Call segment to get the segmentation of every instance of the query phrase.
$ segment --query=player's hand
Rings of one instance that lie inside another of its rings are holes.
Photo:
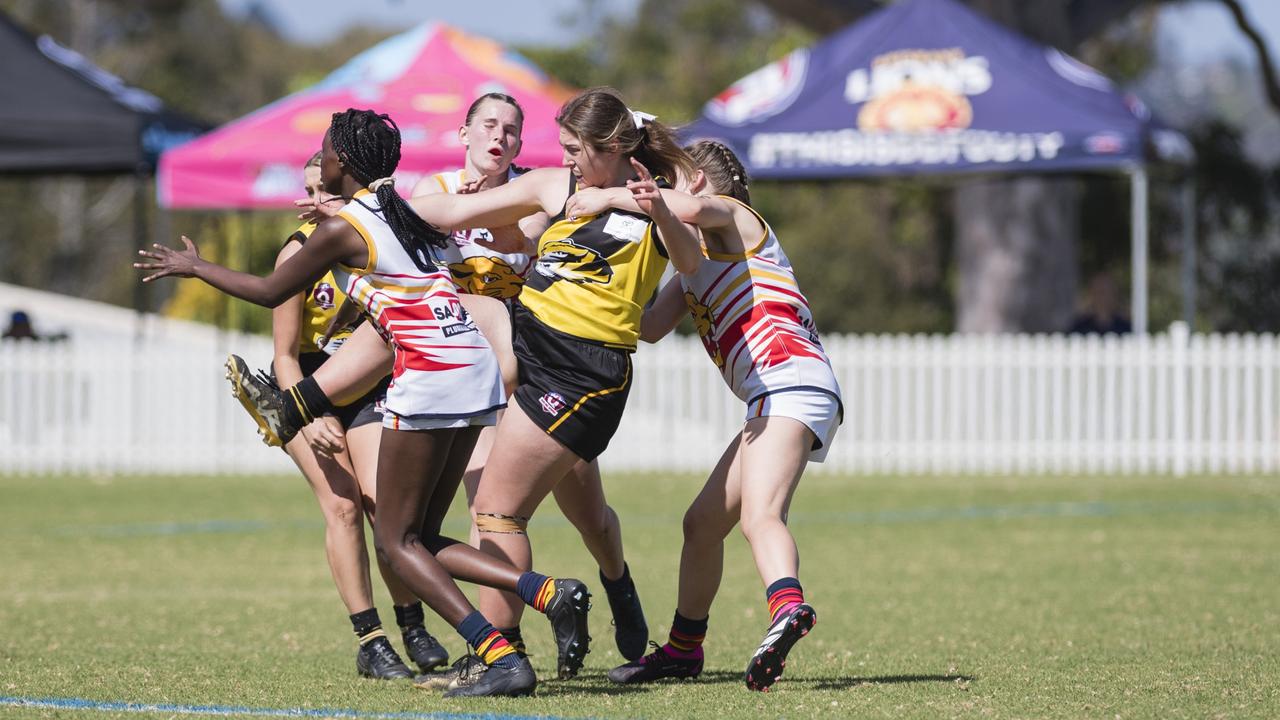
[[[346,204],[346,198],[321,191],[313,197],[297,200],[293,203],[300,209],[298,219],[308,222],[320,222],[330,217],[336,216]]]
[[[652,217],[655,212],[666,212],[667,210],[664,200],[656,182],[646,167],[633,157],[630,162],[637,175],[637,180],[629,180],[626,184],[627,189],[631,192],[632,198],[643,212]]]
[[[319,454],[329,456],[342,452],[345,448],[345,438],[339,421],[331,416],[322,416],[301,429],[301,433],[308,444]]]
[[[612,208],[609,190],[591,187],[580,189],[569,198],[565,208],[566,218],[572,221],[582,217],[598,215]]]
[[[480,191],[483,178],[479,180],[475,180],[462,184],[455,194],[463,195],[468,194],[473,194]]]
[[[188,237],[180,236],[186,249],[178,250],[154,243],[151,250],[140,250],[138,254],[148,261],[132,263],[134,268],[152,272],[141,280],[145,283],[160,278],[169,276],[186,278],[194,276],[196,265],[201,262],[197,247]]]

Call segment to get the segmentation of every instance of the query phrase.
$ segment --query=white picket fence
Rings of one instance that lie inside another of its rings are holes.
[[[1273,473],[1280,465],[1277,419],[1280,366],[1277,339],[1269,335],[1193,335],[1176,325],[1169,333],[1140,337],[986,336],[829,336],[824,339],[844,392],[845,419],[826,463],[811,471],[887,474],[1015,473]],[[265,367],[271,356],[269,339],[225,333],[142,329],[131,336],[106,336],[62,343],[0,342],[0,473],[269,473],[293,471],[283,453],[260,445],[251,423],[229,393],[220,366],[228,350]],[[696,339],[673,337],[637,352],[634,385],[623,426],[601,461],[607,470],[708,471],[741,425],[744,406],[727,391]]]
[[[1169,333],[1145,336],[828,336],[823,339],[843,389],[845,417],[825,464],[809,470],[876,474],[1039,473],[1251,473],[1275,471],[1280,465],[1277,409],[1280,405],[1280,345],[1272,335],[1190,335],[1177,323]],[[697,470],[710,468],[743,419],[742,403],[730,397],[694,339],[669,339],[654,348],[643,348],[637,360],[637,379],[621,435],[607,457],[621,466]]]

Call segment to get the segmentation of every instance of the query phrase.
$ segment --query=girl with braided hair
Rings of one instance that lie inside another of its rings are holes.
[[[325,549],[331,573],[360,643],[355,665],[360,675],[382,679],[409,678],[412,674],[389,643],[374,605],[364,525],[366,514],[372,524],[376,498],[375,478],[382,416],[380,411],[389,375],[358,400],[318,417],[283,448],[307,480],[320,506],[325,520]],[[272,310],[274,355],[271,368],[274,381],[289,387],[320,368],[352,332],[347,324],[325,337],[326,327],[345,298],[331,272]],[[448,662],[448,653],[425,629],[421,603],[383,561],[377,566],[393,601],[395,613],[407,653],[424,673]],[[317,225],[309,221],[298,228],[280,249],[276,261],[277,268],[302,249]],[[313,196],[321,191],[320,151],[307,162],[303,174],[308,193]]]
[[[765,592],[771,623],[747,666],[744,683],[752,690],[766,690],[781,676],[788,651],[816,623],[816,611],[806,602],[798,579],[799,551],[785,523],[790,501],[808,461],[822,462],[842,417],[840,389],[793,271],[772,229],[750,205],[747,173],[736,155],[723,144],[703,140],[687,148],[698,169],[680,180],[679,190],[661,190],[674,215],[698,227],[706,257],[694,272],[679,274],[666,285],[642,318],[640,338],[653,343],[670,333],[685,313],[691,314],[706,350],[731,389],[748,407],[742,432],[731,442],[685,516],[677,608],[668,643],[640,659],[615,668],[608,674],[611,681],[628,684],[697,676],[701,671],[709,611],[722,577],[723,540],[737,523],[748,540]],[[659,191],[648,184],[632,184],[629,190],[584,190],[570,200],[569,213],[590,214],[612,207],[641,210],[640,195]]]
[[[586,649],[588,593],[582,582],[525,571],[440,533],[442,521],[453,498],[480,428],[495,421],[496,412],[505,405],[498,363],[488,343],[459,300],[447,271],[433,262],[432,251],[442,245],[445,237],[412,211],[394,190],[392,177],[400,158],[400,134],[389,116],[353,109],[335,114],[322,146],[321,177],[327,193],[352,198],[338,215],[320,222],[302,249],[265,278],[237,272],[202,259],[192,241],[183,236],[184,251],[155,244],[134,267],[151,272],[143,282],[168,276],[196,277],[229,294],[270,308],[280,304],[332,269],[340,287],[357,302],[395,348],[393,379],[387,394],[377,471],[380,506],[374,532],[378,552],[407,586],[460,633],[489,668],[475,684],[453,688],[445,696],[528,695],[537,686],[532,667],[470,603],[453,580],[457,578],[514,592],[550,619],[559,641]],[[309,377],[279,394],[276,413],[301,415],[304,423],[322,412],[314,379]],[[232,365],[232,373],[244,373],[244,366]]]

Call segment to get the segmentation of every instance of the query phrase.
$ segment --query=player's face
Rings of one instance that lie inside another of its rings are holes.
[[[312,165],[304,168],[303,175],[305,189],[309,198],[314,199],[323,187],[321,179],[321,167]]]
[[[613,178],[618,159],[618,153],[598,152],[566,128],[561,127],[559,138],[563,153],[563,163],[583,185],[591,187],[608,187]]]
[[[488,99],[478,108],[470,123],[460,129],[459,138],[466,147],[471,165],[486,176],[494,176],[506,172],[519,152],[521,146],[519,113],[513,105],[496,99]]]
[[[339,163],[339,158],[332,143],[329,132],[326,132],[323,142],[320,172],[322,189],[334,195],[341,195],[341,184],[343,173]]]

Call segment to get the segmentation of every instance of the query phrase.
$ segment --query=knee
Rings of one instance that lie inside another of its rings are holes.
[[[743,512],[740,522],[741,534],[750,542],[761,533],[783,524],[781,518],[768,513],[751,513]]]
[[[359,503],[351,499],[342,497],[336,497],[325,503],[323,508],[327,526],[331,529],[347,531],[358,530],[363,530],[363,510]]]
[[[380,561],[389,565],[394,569],[399,566],[410,551],[410,547],[417,541],[417,536],[403,530],[375,525],[374,532],[374,543],[377,556]]]
[[[576,528],[583,537],[606,537],[617,523],[616,513],[606,504],[597,510],[582,514],[572,519]]]
[[[377,540],[375,535],[375,554],[379,563],[387,567],[395,568],[395,564],[392,557],[392,554],[387,551],[382,543]]]
[[[709,513],[704,512],[695,505],[685,513],[682,523],[682,530],[685,541],[694,543],[703,542],[717,542],[723,539],[728,530],[723,528],[721,518]]]

